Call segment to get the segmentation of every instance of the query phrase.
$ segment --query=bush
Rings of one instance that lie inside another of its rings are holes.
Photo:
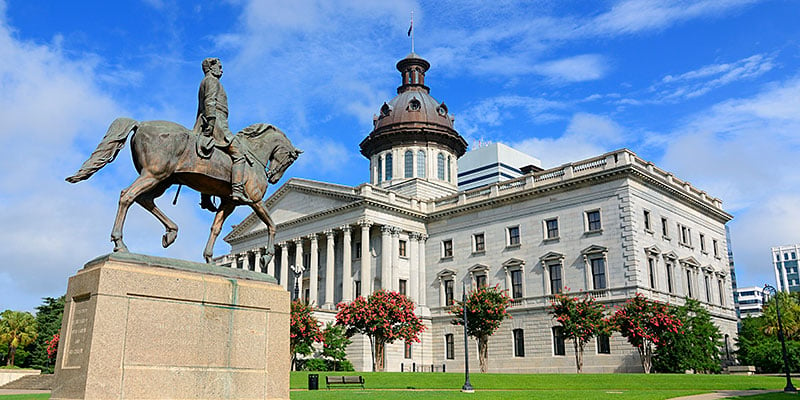
[[[312,358],[314,359],[309,359],[305,361],[304,366],[304,370],[309,371],[328,371],[329,369],[326,360],[319,358]]]
[[[329,360],[329,364],[332,368],[334,365],[336,366],[335,371],[354,371],[354,368],[352,364],[349,360],[345,360],[341,361],[335,362]]]

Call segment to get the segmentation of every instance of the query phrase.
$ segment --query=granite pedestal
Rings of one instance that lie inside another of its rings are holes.
[[[289,344],[290,298],[288,292],[275,283],[274,278],[258,272],[225,268],[179,260],[125,253],[113,253],[91,261],[69,280],[62,331],[62,339],[59,345],[52,399],[289,399]]]

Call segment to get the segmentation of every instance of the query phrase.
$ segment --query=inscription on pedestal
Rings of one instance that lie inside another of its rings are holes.
[[[88,353],[89,335],[91,328],[91,321],[90,316],[91,306],[89,294],[73,298],[72,305],[70,309],[69,322],[69,326],[67,330],[67,335],[62,368],[80,368],[86,364]]]

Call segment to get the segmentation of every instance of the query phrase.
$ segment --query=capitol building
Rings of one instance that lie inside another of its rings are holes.
[[[467,152],[467,143],[454,128],[452,115],[446,104],[433,98],[424,78],[431,64],[414,53],[396,63],[402,79],[395,98],[383,103],[374,118],[374,129],[360,142],[360,153],[370,161],[369,182],[354,187],[293,177],[265,201],[277,228],[275,256],[267,265],[260,265],[267,241],[266,227],[254,214],[247,217],[224,238],[232,252],[216,260],[220,265],[266,272],[293,293],[296,286],[302,298],[315,306],[319,321],[334,321],[336,305],[383,288],[404,293],[417,304],[417,311],[426,326],[419,343],[396,342],[386,347],[386,371],[442,369],[463,372],[463,327],[452,325],[448,307],[462,297],[462,284],[469,288],[498,285],[512,297],[511,316],[489,340],[488,360],[489,372],[524,373],[575,372],[572,342],[564,342],[558,324],[547,311],[553,294],[567,290],[573,295],[587,294],[611,308],[639,293],[650,299],[681,305],[686,297],[695,298],[708,309],[732,350],[737,323],[728,258],[725,224],[732,218],[720,200],[624,148],[545,170],[537,159],[498,143]],[[641,372],[638,351],[616,332],[608,337],[599,337],[586,346],[584,365],[585,372]],[[370,340],[355,336],[347,354],[357,371],[371,370]],[[477,341],[470,339],[470,360],[477,369]],[[302,266],[302,273],[295,273],[292,266]]]

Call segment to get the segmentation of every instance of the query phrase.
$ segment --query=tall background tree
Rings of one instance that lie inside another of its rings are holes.
[[[800,318],[800,307],[798,307],[798,293],[792,293],[788,295],[784,293],[779,293],[768,300],[763,309],[763,316],[743,318],[737,339],[737,348],[736,353],[739,364],[755,366],[760,373],[773,373],[782,372],[784,367],[781,346],[777,333],[777,318],[775,306],[776,302],[780,301],[781,315],[784,328],[790,371],[795,372],[800,371],[800,341],[798,325]]]
[[[653,367],[657,372],[680,373],[690,370],[700,373],[718,373],[721,369],[721,361],[722,335],[717,327],[712,322],[710,313],[695,299],[686,299],[686,303],[682,306],[675,307],[675,315],[681,322],[683,326],[682,330],[676,333],[668,331],[663,335],[664,341],[656,350],[653,359]]]
[[[421,320],[414,314],[415,304],[405,296],[396,292],[381,289],[373,293],[366,299],[360,296],[348,304],[338,304],[339,311],[336,316],[336,324],[346,328],[346,334],[349,338],[356,334],[362,334],[370,338],[373,360],[373,370],[384,371],[385,345],[390,344],[397,340],[404,340],[408,342],[419,342],[419,335],[425,328]]]
[[[352,342],[346,335],[345,328],[328,322],[322,333],[323,337],[323,345],[322,356],[329,360],[328,370],[338,371],[342,370],[346,371],[353,370],[352,364],[347,359],[346,349]]]
[[[653,353],[657,346],[663,343],[667,333],[677,333],[682,332],[682,323],[675,315],[674,311],[668,305],[646,299],[638,292],[634,297],[627,300],[614,314],[611,321],[615,329],[619,331],[628,341],[632,345],[637,348],[644,372],[648,375],[651,370]]]
[[[313,307],[295,299],[291,304],[290,341],[290,352],[292,369],[295,369],[297,361],[297,354],[308,355],[313,354],[313,344],[323,340],[319,322],[313,315]]]
[[[44,297],[41,305],[36,308],[37,311],[35,316],[37,335],[37,339],[31,346],[31,354],[30,367],[39,369],[44,373],[52,373],[54,368],[53,361],[56,359],[48,354],[48,348],[54,336],[59,333],[61,326],[64,307],[64,295],[58,298]]]
[[[15,365],[15,358],[17,350],[33,342],[37,338],[35,318],[30,313],[10,310],[5,310],[0,315],[0,346],[8,347],[7,366],[11,366]]]
[[[604,315],[604,306],[596,302],[594,298],[587,295],[581,298],[560,293],[555,295],[551,303],[551,308],[550,312],[556,320],[562,327],[563,337],[573,341],[574,346],[577,372],[581,374],[583,365],[583,356],[585,345],[593,338],[602,334],[610,334],[610,323]]]
[[[463,325],[464,306],[467,310],[468,326],[467,334],[477,340],[480,369],[484,373],[488,371],[488,340],[500,326],[503,320],[509,317],[508,310],[511,300],[506,292],[496,287],[485,287],[469,292],[464,302],[459,301],[448,311],[455,316],[451,322],[456,325]]]

